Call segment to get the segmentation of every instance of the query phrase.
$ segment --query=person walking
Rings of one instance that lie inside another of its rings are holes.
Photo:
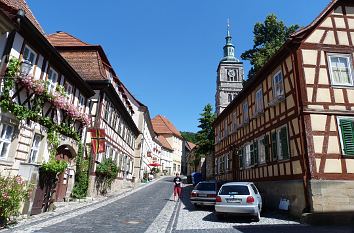
[[[176,197],[178,194],[178,198],[181,198],[181,190],[182,180],[179,175],[179,173],[176,173],[176,175],[173,181],[174,183],[174,201],[176,201]]]

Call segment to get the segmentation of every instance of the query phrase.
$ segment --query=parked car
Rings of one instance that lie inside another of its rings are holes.
[[[191,203],[195,205],[196,207],[199,205],[215,205],[216,196],[217,190],[216,182],[208,181],[201,181],[195,186],[190,195],[190,199]]]
[[[256,221],[260,221],[260,214],[262,210],[262,199],[260,194],[258,190],[255,185],[251,182],[231,182],[223,184],[221,187],[216,198],[215,213],[218,218],[225,216],[227,214],[232,214],[249,215],[254,217]]]

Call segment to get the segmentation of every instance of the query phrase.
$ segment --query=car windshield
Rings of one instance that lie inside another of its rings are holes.
[[[223,186],[220,191],[220,195],[249,195],[250,193],[248,187],[244,185],[226,185],[228,186]]]
[[[194,188],[197,190],[205,191],[209,191],[210,190],[215,191],[215,183],[198,183],[196,187]]]

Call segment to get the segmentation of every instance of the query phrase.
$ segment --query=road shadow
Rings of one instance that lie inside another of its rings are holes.
[[[189,211],[200,211],[200,210],[212,212],[214,211],[214,206],[201,206],[195,207],[190,201],[190,194],[194,188],[192,184],[185,184],[185,185],[182,189],[182,198],[180,199],[184,206],[184,210],[185,209]]]
[[[214,212],[213,210],[213,212],[209,214],[202,219],[203,221],[214,222],[219,222],[236,223],[252,223],[253,221],[251,217],[247,216],[242,216],[228,215],[221,218],[217,218]]]
[[[276,225],[254,225],[234,226],[233,228],[238,231],[244,233],[252,233],[256,232],[269,233],[297,233],[301,232],[303,233],[307,232],[316,233],[354,233],[354,229],[353,229],[349,227],[329,227],[304,225],[292,224],[278,224]]]

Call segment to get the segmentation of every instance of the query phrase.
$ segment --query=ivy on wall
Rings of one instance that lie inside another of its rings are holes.
[[[22,80],[19,85],[24,85],[26,78],[19,77],[19,70],[20,64],[19,60],[15,58],[11,58],[8,64],[7,70],[5,74],[3,92],[0,98],[0,106],[3,111],[10,112],[19,120],[30,120],[38,123],[47,128],[47,139],[50,146],[50,158],[48,162],[42,164],[41,169],[46,172],[55,173],[63,172],[68,166],[67,162],[55,159],[56,151],[59,145],[59,133],[69,137],[77,141],[80,141],[80,136],[76,130],[71,126],[65,123],[57,124],[49,117],[43,117],[41,113],[46,101],[53,101],[53,96],[51,96],[44,90],[47,90],[45,84],[38,80],[38,86],[33,85],[35,95],[32,110],[26,107],[13,102],[10,93],[13,90],[16,80]],[[84,122],[87,122],[86,116],[76,116]],[[33,78],[32,80],[25,82],[33,82]],[[63,90],[59,90],[59,92],[63,92]],[[74,114],[78,114],[75,111]]]

